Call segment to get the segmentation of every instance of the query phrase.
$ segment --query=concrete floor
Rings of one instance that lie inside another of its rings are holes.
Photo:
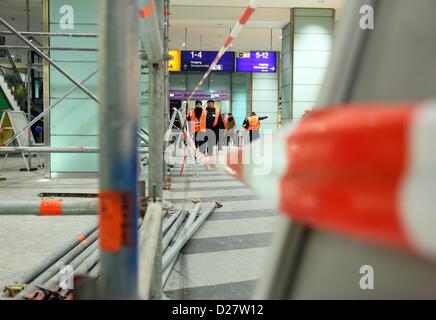
[[[0,216],[0,292],[5,285],[15,281],[23,274],[41,261],[89,226],[97,223],[97,218],[90,216],[58,216],[50,217],[28,216]],[[7,162],[4,170],[0,171],[0,176],[5,177],[7,181],[0,181],[0,200],[24,200],[39,199],[38,194],[42,192],[86,192],[95,193],[98,188],[98,179],[55,179],[51,180],[45,179],[42,170],[31,172],[18,172],[24,165],[22,158],[11,157]]]
[[[202,212],[214,199],[222,202],[223,206],[212,215],[184,248],[163,290],[170,299],[249,299],[252,295],[261,273],[265,252],[269,245],[277,214],[273,209],[255,196],[246,186],[219,172],[207,172],[200,166],[186,165],[183,176],[179,177],[180,165],[175,165],[172,174],[172,181],[171,191],[164,192],[164,199],[178,208],[192,209],[192,198],[199,198],[203,201]],[[97,218],[88,216],[64,217],[13,216],[0,216],[0,288],[12,282],[74,236],[97,222]],[[23,167],[22,158],[13,158],[8,160],[6,168],[0,172],[0,176],[6,177],[7,181],[0,181],[0,200],[39,199],[38,194],[42,192],[80,192],[97,193],[99,180],[90,178],[58,178],[49,180],[44,177],[42,170],[34,172],[18,172],[19,168]]]

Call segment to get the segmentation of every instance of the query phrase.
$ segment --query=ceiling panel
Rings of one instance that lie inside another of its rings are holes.
[[[272,8],[288,8],[299,7],[338,8],[342,6],[345,0],[257,0],[255,4],[259,7]],[[248,6],[249,0],[182,0],[172,0],[171,4],[175,6],[210,6],[233,7],[243,7]]]

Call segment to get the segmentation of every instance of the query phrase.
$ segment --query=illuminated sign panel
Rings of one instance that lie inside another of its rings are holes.
[[[252,51],[247,53],[239,53],[236,62],[236,72],[253,72],[272,73],[276,72],[277,66],[277,53],[272,51],[266,52],[256,51]]]
[[[182,71],[206,72],[212,64],[218,53],[217,51],[181,51],[181,59]],[[226,52],[219,61],[216,67],[213,71],[220,72],[235,72],[235,52]]]
[[[168,63],[168,67],[170,72],[180,72],[181,70],[181,51],[179,50],[169,50],[169,55],[173,56],[173,60],[172,58]]]

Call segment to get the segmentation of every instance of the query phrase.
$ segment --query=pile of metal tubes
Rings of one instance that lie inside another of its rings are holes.
[[[222,205],[218,202],[213,202],[204,213],[200,213],[201,203],[195,204],[191,211],[180,210],[175,213],[165,216],[160,202],[148,204],[146,213],[143,219],[138,232],[139,260],[139,293],[141,299],[161,299],[163,287],[167,281],[171,271],[175,264],[181,250],[214,210]],[[4,289],[7,296],[19,299],[34,299],[38,300],[51,299],[58,299],[63,300],[75,298],[73,278],[84,276],[90,279],[97,280],[100,272],[99,264],[100,252],[98,245],[99,229],[94,225],[73,238],[39,264]],[[94,288],[97,282],[93,282]],[[96,294],[90,297],[96,298]]]
[[[166,220],[163,224],[162,230],[163,234],[162,243],[162,254],[163,252],[162,261],[162,288],[167,281],[171,271],[175,264],[179,254],[185,245],[215,209],[222,205],[218,202],[213,202],[204,213],[200,213],[201,203],[197,203],[191,211],[189,212],[182,210],[177,213]]]
[[[14,297],[17,299],[73,299],[71,291],[73,284],[73,275],[82,274],[86,274],[95,275],[98,271],[98,259],[99,255],[98,242],[99,233],[96,224],[73,238],[35,267],[23,275],[12,284],[6,286],[4,290],[9,297]]]

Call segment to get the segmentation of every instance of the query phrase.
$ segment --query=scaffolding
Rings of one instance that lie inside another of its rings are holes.
[[[97,298],[116,299],[160,298],[162,271],[159,266],[162,261],[161,237],[162,211],[162,188],[164,167],[163,152],[163,135],[166,121],[168,84],[162,85],[169,78],[166,69],[168,57],[168,15],[164,26],[161,12],[169,10],[169,1],[115,0],[100,0],[99,34],[73,33],[31,32],[29,23],[27,31],[19,32],[1,16],[0,23],[9,31],[1,31],[0,35],[15,35],[24,45],[1,45],[0,49],[26,49],[34,52],[71,82],[74,86],[31,121],[30,114],[31,106],[28,100],[28,124],[0,147],[0,154],[18,153],[100,153],[100,189],[98,201],[72,202],[67,205],[65,214],[92,214],[97,211],[100,217],[100,227],[98,233],[93,233],[93,241],[99,237],[99,249],[96,242],[84,251],[88,252],[76,264],[81,265],[86,258],[100,256]],[[39,120],[47,115],[77,88],[100,105],[100,148],[80,147],[53,147],[47,146],[8,147],[15,139]],[[48,51],[99,51],[99,68],[81,80],[75,78],[48,55]],[[138,192],[138,154],[149,154],[149,195],[155,203],[150,205],[142,225],[147,232],[141,234],[141,248],[138,244],[139,197]],[[138,128],[139,102],[139,58],[147,58],[150,71],[150,104],[149,115],[156,121],[150,121],[149,133],[145,134]],[[30,37],[45,37],[98,38],[99,48],[52,47],[40,44]],[[39,214],[38,202],[22,204],[6,203],[1,208],[5,215],[26,207],[22,214]],[[32,289],[43,283],[54,284],[54,270],[52,266],[50,273],[46,274],[16,297],[22,298]],[[85,86],[86,82],[99,71],[100,85],[99,98]],[[138,274],[139,253],[138,246],[140,250],[141,261],[156,261],[144,269],[140,278]],[[142,8],[152,8],[149,15],[137,17]],[[70,257],[73,263],[79,256],[80,250]],[[46,65],[31,65],[29,59],[28,70]],[[138,147],[140,139],[146,143],[147,147]],[[144,49],[137,47],[140,38]],[[122,222],[114,225],[114,217]],[[117,130],[122,125],[123,131]],[[150,245],[154,248],[150,253]]]

